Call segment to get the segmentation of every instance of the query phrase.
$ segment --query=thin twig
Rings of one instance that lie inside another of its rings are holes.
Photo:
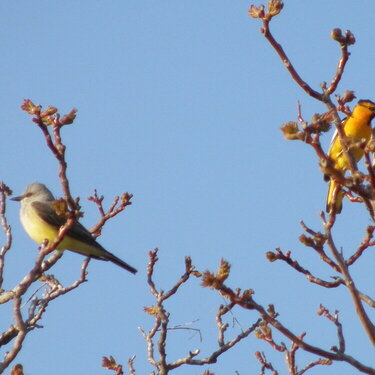
[[[0,182],[0,223],[3,230],[5,234],[5,241],[4,245],[0,248],[0,289],[1,289],[3,282],[4,263],[5,259],[5,254],[10,250],[12,243],[12,233],[11,228],[7,221],[6,214],[6,196],[10,195],[12,192],[9,187],[2,182]]]
[[[90,229],[90,232],[96,237],[100,236],[103,227],[107,221],[125,210],[126,207],[132,204],[131,200],[133,196],[133,194],[125,193],[120,196],[115,197],[113,203],[105,213],[102,203],[105,197],[101,196],[99,197],[96,190],[94,190],[94,195],[87,198],[91,201],[97,205],[101,218],[95,226]]]

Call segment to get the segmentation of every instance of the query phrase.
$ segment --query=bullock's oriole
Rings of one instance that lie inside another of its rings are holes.
[[[364,139],[368,142],[371,137],[372,132],[371,121],[375,116],[375,103],[369,100],[360,100],[353,110],[350,116],[349,116],[344,120],[343,129],[346,136],[352,138],[353,142]],[[333,136],[328,155],[332,160],[334,164],[334,168],[344,173],[349,169],[349,162],[343,151],[343,148],[337,130]],[[337,213],[340,213],[342,209],[343,192],[340,185],[335,181],[326,175],[325,180],[330,180],[326,208],[327,212],[333,211]],[[353,147],[349,149],[357,162],[364,156],[364,149],[359,147]],[[337,199],[333,199],[335,195]]]

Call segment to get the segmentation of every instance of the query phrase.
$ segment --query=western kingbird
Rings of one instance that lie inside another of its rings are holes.
[[[21,202],[20,215],[20,219],[23,226],[28,235],[36,242],[41,244],[46,238],[50,244],[54,242],[58,235],[60,227],[65,224],[66,218],[57,214],[53,204],[55,200],[49,189],[44,185],[40,183],[33,183],[28,185],[22,196],[12,198],[12,200]],[[94,238],[86,228],[77,221],[68,231],[58,246],[56,250],[69,250],[93,258],[106,261],[110,261],[134,274],[138,271],[137,270],[111,253],[105,250]]]

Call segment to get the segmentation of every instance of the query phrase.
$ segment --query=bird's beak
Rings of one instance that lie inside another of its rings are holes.
[[[20,201],[25,197],[23,196],[17,196],[19,197],[10,198],[10,200],[16,201]]]

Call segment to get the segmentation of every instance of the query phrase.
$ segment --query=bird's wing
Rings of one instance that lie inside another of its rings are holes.
[[[71,250],[93,258],[99,259],[112,262],[134,274],[138,271],[136,269],[106,250],[98,243],[87,229],[83,225],[76,221],[70,230],[67,233],[67,235],[78,241],[82,242],[86,245],[93,246],[89,251],[82,251],[76,248],[70,249]],[[59,228],[65,224],[66,218],[58,215],[50,203],[36,202],[31,203],[41,219],[55,228]]]
[[[329,149],[331,149],[332,146],[335,140],[338,135],[338,133],[337,128],[336,128],[332,136],[330,143]]]
[[[337,128],[335,128],[335,130],[332,136],[329,148],[328,155],[331,156],[330,153],[332,149],[332,147],[337,138],[339,137]],[[343,118],[341,121],[342,126],[344,127],[345,125],[345,123],[350,116]],[[342,149],[337,156],[339,156],[343,153]]]
[[[48,224],[54,227],[58,227],[58,228],[65,224],[66,220],[63,216],[61,216],[57,215],[54,209],[52,208],[50,203],[41,202],[37,201],[35,201],[31,203],[32,206],[35,210],[40,218]]]
[[[66,223],[66,218],[62,216],[57,215],[55,211],[49,203],[45,203],[36,201],[31,203],[38,213],[39,217],[48,224],[54,227],[60,228],[62,226]],[[93,238],[91,234],[83,225],[78,222],[76,222],[69,230],[66,234],[77,240],[94,246],[100,249],[104,250],[100,244]]]
[[[335,126],[335,130],[332,136],[329,148],[330,150],[335,140],[338,136],[338,131],[336,127]],[[344,127],[346,120],[351,116],[348,116],[344,118],[341,121],[341,125]]]

